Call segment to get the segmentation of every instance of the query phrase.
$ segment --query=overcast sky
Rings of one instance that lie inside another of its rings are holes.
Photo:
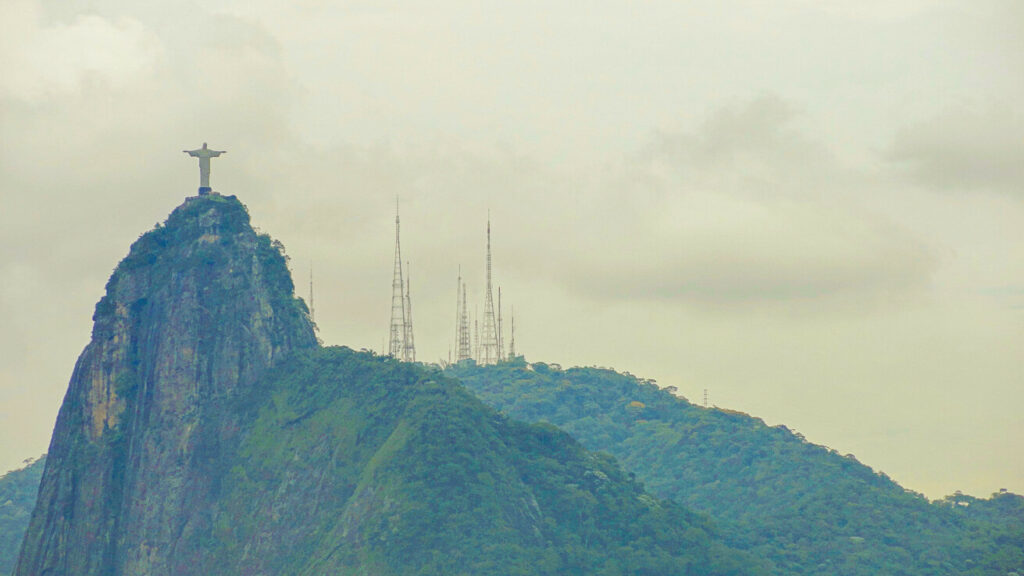
[[[565,3],[538,2],[110,1],[6,0],[0,4],[0,471],[44,452],[75,361],[89,338],[93,308],[111,271],[136,237],[164,218],[198,186],[197,162],[180,152],[206,143],[230,153],[213,161],[212,185],[248,204],[255,224],[286,244],[300,295],[307,295],[310,264],[315,268],[317,320],[324,343],[381,349],[389,322],[395,197],[401,197],[403,255],[410,261],[418,358],[425,361],[447,359],[454,336],[456,275],[460,264],[474,303],[482,300],[486,217],[492,220],[495,280],[516,315],[516,344],[529,360],[612,367],[674,386],[686,397],[750,413],[848,454],[935,499],[958,489],[982,496],[1004,487],[1024,494],[1024,124],[1024,2],[888,0],[673,1]]]

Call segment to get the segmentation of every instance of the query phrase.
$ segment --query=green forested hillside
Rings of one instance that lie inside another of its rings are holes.
[[[513,575],[733,575],[766,573],[762,563],[748,553],[730,548],[708,517],[651,496],[608,455],[589,453],[566,433],[550,425],[525,424],[499,415],[442,373],[344,348],[328,348],[299,354],[272,371],[251,394],[218,402],[218,419],[237,426],[238,442],[226,447],[229,459],[202,464],[218,489],[209,509],[211,531],[183,530],[175,546],[182,573],[252,574]],[[41,461],[32,467],[8,474],[0,483],[0,494],[18,493],[21,524],[3,527],[0,538],[20,540],[42,468]],[[199,436],[215,431],[211,428],[193,431]]]
[[[261,386],[230,409],[242,424],[236,458],[224,463],[213,532],[192,549],[201,565],[232,567],[220,573],[295,574],[735,574],[755,572],[742,555],[724,547],[705,517],[649,496],[609,457],[590,454],[560,429],[510,421],[484,405],[446,376],[394,360],[334,347],[299,356],[275,369]]]
[[[979,574],[1003,576],[1012,570],[1024,571],[1024,519],[1017,496],[1009,495],[962,504],[932,503],[863,465],[854,458],[811,443],[782,426],[768,427],[760,420],[741,413],[695,406],[650,382],[608,370],[592,368],[556,369],[544,364],[528,365],[521,360],[492,367],[458,366],[448,369],[486,402],[514,418],[552,423],[566,430],[592,450],[604,450],[616,457],[656,494],[706,512],[732,526],[739,541],[773,562],[776,574]]]
[[[654,574],[675,562],[664,538],[689,538],[684,554],[715,565],[720,574],[753,570],[749,561],[722,546],[715,536],[721,534],[770,563],[766,570],[779,574],[965,574],[1005,576],[1024,567],[1024,497],[1004,492],[985,500],[957,493],[933,504],[851,459],[810,443],[781,427],[772,428],[747,415],[695,406],[635,377],[590,368],[559,371],[538,363],[529,371],[523,363],[484,368],[464,366],[448,371],[508,414],[537,421],[559,422],[592,448],[617,454],[651,490],[723,519],[716,530],[705,519],[668,504],[639,517],[623,504],[651,501],[605,456],[587,455],[553,428],[533,428],[477,411],[452,382],[410,366],[342,349],[328,349],[279,369],[260,392],[231,408],[254,419],[237,460],[227,467],[225,499],[218,532],[209,536],[217,542],[236,542],[215,553],[225,563],[259,529],[266,536],[291,523],[295,531],[312,523],[325,542],[352,518],[331,518],[341,497],[356,493],[368,478],[408,474],[415,482],[384,482],[398,493],[389,497],[389,523],[430,511],[429,515],[398,529],[390,544],[381,521],[346,540],[362,540],[359,553],[335,551],[322,558],[307,546],[267,563],[280,571],[309,563],[308,573],[315,573],[327,563],[378,563],[388,572],[417,564],[423,573],[441,573],[457,562],[483,568],[504,557],[501,573],[530,572],[532,564],[543,570],[592,570],[602,564],[609,573],[648,562]],[[0,505],[0,537],[10,570],[43,465],[43,460],[0,478],[0,499],[20,505]],[[511,495],[507,487],[522,466],[529,471],[538,508],[557,513],[544,521],[546,544],[517,542],[508,511],[490,494]],[[287,484],[296,489],[303,479],[316,481],[316,491],[301,490],[294,506],[282,506],[269,487]],[[661,538],[635,537],[638,525],[656,526]],[[414,429],[397,424],[411,413],[424,417]],[[523,440],[520,454],[508,458],[506,443]],[[602,475],[615,482],[615,492],[600,491]],[[259,509],[279,517],[277,522],[246,511]],[[428,554],[416,535],[430,534]],[[450,450],[466,439],[471,450]],[[542,452],[560,446],[557,459]],[[383,553],[395,544],[404,554]],[[459,550],[450,558],[436,549]],[[500,430],[487,432],[490,417]],[[624,529],[609,536],[607,526]]]
[[[22,538],[29,521],[36,499],[39,483],[45,464],[45,456],[33,461],[29,460],[24,468],[11,471],[0,477],[0,574],[5,576],[11,572],[16,561]]]

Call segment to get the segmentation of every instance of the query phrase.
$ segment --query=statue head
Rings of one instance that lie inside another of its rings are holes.
[[[207,149],[207,144],[208,143],[204,142],[202,147],[203,149]]]

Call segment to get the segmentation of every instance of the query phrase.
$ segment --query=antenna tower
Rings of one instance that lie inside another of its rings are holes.
[[[392,290],[392,300],[388,355],[398,359],[404,359],[406,336],[406,329],[404,287],[402,272],[400,242],[400,221],[398,211],[398,204],[396,199],[396,216],[395,220],[396,236]]]
[[[461,265],[459,265],[458,270],[456,301],[456,311],[455,326],[456,332],[454,341],[457,358],[459,354],[459,347],[461,336],[462,294]],[[451,349],[449,349],[449,354],[450,356]]]
[[[410,289],[411,275],[409,272],[409,264],[407,261],[406,266],[406,272],[405,313],[404,338],[402,360],[409,362],[415,362],[415,346],[413,330]]]
[[[511,331],[510,344],[509,359],[513,361],[516,357],[515,338],[514,305],[511,311]]]
[[[499,285],[498,290],[498,300],[497,323],[497,358],[499,361],[505,358],[504,349],[504,337],[503,328],[502,309],[501,288]]]
[[[458,283],[457,310],[457,345],[456,362],[460,362],[472,358],[470,326],[465,283],[462,280],[460,267]]]
[[[481,336],[479,363],[485,365],[497,363],[499,352],[498,338],[492,290],[492,267],[490,233],[490,220],[488,213],[487,230],[486,284],[484,308],[483,332]]]

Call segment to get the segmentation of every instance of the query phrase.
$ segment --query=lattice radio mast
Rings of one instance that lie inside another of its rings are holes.
[[[504,348],[504,334],[503,330],[502,307],[501,288],[499,285],[498,290],[498,299],[497,322],[497,348],[498,352],[497,357],[498,361],[505,359]]]
[[[461,326],[462,304],[461,306],[462,294],[461,265],[459,265],[458,270],[457,284],[456,301],[455,335],[454,341],[456,354],[456,363],[458,359],[461,336]]]
[[[400,220],[398,212],[398,203],[396,198],[396,213],[395,222],[396,236],[392,290],[392,300],[388,355],[398,359],[404,359],[404,353],[406,337],[406,329],[404,287],[402,275],[402,265],[400,245]]]
[[[474,351],[474,357],[479,363],[480,355],[480,345],[479,322],[479,314],[477,309],[474,310],[473,319],[474,332],[473,337],[474,341],[473,345]]]
[[[486,289],[484,307],[483,333],[481,335],[481,348],[478,362],[484,365],[495,364],[498,360],[499,348],[492,289],[492,267],[490,233],[490,221],[488,213],[487,230]]]
[[[411,275],[409,272],[409,263],[406,262],[406,270],[405,315],[404,336],[402,360],[409,362],[415,362],[415,344],[413,332],[413,327],[411,303],[411,292],[410,288],[411,280]]]
[[[511,310],[511,325],[510,344],[509,359],[513,361],[516,357],[515,336],[514,305]]]
[[[467,305],[466,287],[461,277],[461,266],[459,272],[457,302],[457,343],[456,362],[461,362],[472,357],[471,339],[469,317]]]

